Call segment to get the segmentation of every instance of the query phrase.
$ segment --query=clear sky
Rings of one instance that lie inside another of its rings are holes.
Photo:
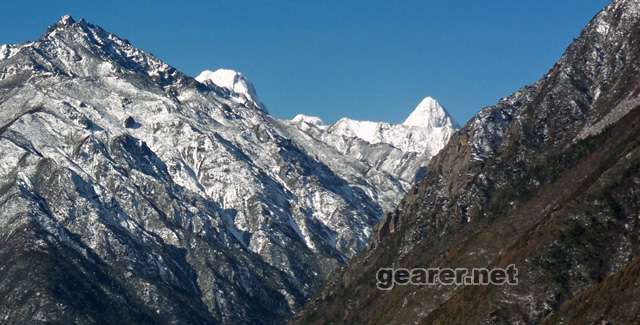
[[[255,85],[259,96],[274,116],[291,118],[298,112],[319,116],[329,123],[343,116],[359,119],[401,122],[424,96],[436,97],[459,122],[464,122],[482,107],[493,103],[524,85],[535,81],[549,69],[580,30],[609,0],[547,0],[525,1],[503,0],[480,1],[474,0],[336,1],[233,1],[221,0],[199,1],[105,1],[34,0],[28,1],[3,1],[0,17],[0,43],[15,43],[36,39],[63,14],[68,13],[77,19],[83,18],[129,40],[135,45],[154,54],[171,65],[193,76],[203,69],[230,68],[243,72]]]

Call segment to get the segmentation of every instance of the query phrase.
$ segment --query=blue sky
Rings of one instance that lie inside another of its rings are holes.
[[[136,46],[153,53],[175,67],[193,76],[203,69],[230,68],[243,72],[255,84],[259,96],[274,116],[291,117],[299,112],[319,116],[330,122],[344,116],[359,119],[401,122],[424,96],[436,97],[459,122],[464,122],[482,107],[493,103],[524,85],[534,82],[550,68],[581,29],[608,1],[603,0],[469,1],[285,1],[184,1],[185,5],[178,5],[179,1],[78,1],[50,0],[3,3],[0,13],[0,43],[16,43],[38,38],[50,24],[66,13],[89,21],[130,40]]]

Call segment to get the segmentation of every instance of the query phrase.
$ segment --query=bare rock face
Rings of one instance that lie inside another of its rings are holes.
[[[636,323],[640,308],[637,299],[626,299],[638,292],[640,247],[640,167],[640,0],[616,0],[595,16],[558,62],[541,80],[482,110],[458,132],[429,164],[424,178],[376,228],[370,249],[341,269],[291,323],[397,324],[555,324],[566,323],[595,324],[606,323],[621,324]],[[511,263],[518,267],[519,284],[514,286],[397,286],[388,291],[377,290],[375,274],[380,267],[505,267]]]
[[[411,184],[388,170],[350,156],[268,115],[249,82],[234,73],[231,80],[209,77],[197,81],[100,27],[65,16],[35,42],[0,47],[0,260],[0,323],[106,323],[255,324],[281,323],[296,311],[330,273],[366,247],[374,225],[396,204]]]
[[[123,126],[126,128],[137,128],[141,125],[132,117],[130,116],[124,120]]]

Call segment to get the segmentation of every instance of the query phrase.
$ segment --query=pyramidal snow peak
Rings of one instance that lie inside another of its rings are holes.
[[[428,128],[457,127],[457,124],[445,109],[437,100],[431,97],[425,97],[416,107],[413,111],[402,124],[408,126],[414,126]]]
[[[403,150],[401,144],[372,143],[313,125],[275,119],[260,105],[253,87],[240,73],[228,70],[206,72],[194,79],[97,25],[64,16],[37,41],[0,47],[0,258],[0,286],[1,290],[0,319],[8,323],[31,323],[33,311],[41,311],[39,322],[64,323],[91,323],[98,318],[106,323],[270,324],[283,322],[310,297],[330,273],[366,248],[375,224],[400,201],[424,168],[423,163],[433,152]],[[404,139],[390,133],[385,138]],[[434,139],[423,137],[417,143]]]

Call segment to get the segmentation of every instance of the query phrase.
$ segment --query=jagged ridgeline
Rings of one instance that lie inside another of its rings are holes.
[[[424,173],[424,163],[449,140],[454,124],[439,105],[432,104],[411,119],[412,125],[382,127],[396,132],[370,143],[354,134],[331,133],[328,129],[270,117],[251,83],[233,70],[207,71],[195,80],[98,26],[64,16],[35,42],[0,46],[0,323],[13,323],[210,324],[280,324],[290,317],[334,270],[366,247],[374,225],[399,202],[418,174]],[[428,143],[415,142],[421,135]]]
[[[541,80],[482,110],[462,128],[430,162],[424,180],[413,189],[376,229],[372,247],[334,275],[328,283],[292,322],[302,324],[638,324],[640,312],[640,71],[640,0],[616,0],[595,16],[558,62]],[[376,290],[376,271],[381,267],[438,268],[506,267],[512,264],[517,265],[519,284],[503,286],[396,286],[387,291]]]

